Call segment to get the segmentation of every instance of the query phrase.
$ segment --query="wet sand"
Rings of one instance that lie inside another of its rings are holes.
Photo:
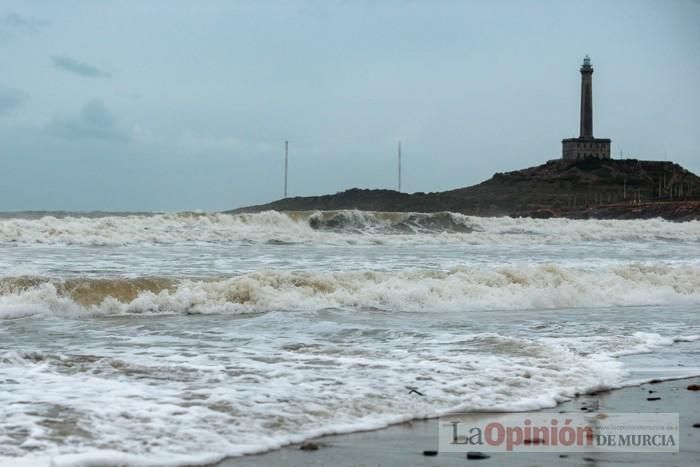
[[[700,465],[700,428],[694,428],[693,424],[700,424],[700,391],[691,391],[686,388],[692,384],[700,384],[700,377],[629,387],[593,395],[583,395],[547,411],[579,412],[584,407],[593,408],[598,407],[597,411],[629,413],[678,412],[680,416],[680,430],[679,453],[489,453],[490,458],[478,460],[468,460],[465,453],[440,453],[436,456],[424,456],[422,451],[437,450],[438,436],[438,420],[416,421],[389,427],[382,430],[344,435],[327,436],[312,441],[320,447],[317,451],[301,450],[299,445],[292,445],[269,453],[226,459],[216,467],[265,466],[330,466],[334,467],[371,466],[397,467],[404,466],[462,466],[466,464],[484,466],[514,466],[595,465],[692,466]],[[661,399],[649,401],[649,397]]]

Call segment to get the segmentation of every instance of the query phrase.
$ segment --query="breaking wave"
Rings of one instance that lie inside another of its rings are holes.
[[[95,246],[116,246],[140,244],[174,244],[194,242],[243,242],[266,243],[349,244],[402,243],[409,242],[432,243],[466,242],[475,244],[522,243],[566,243],[582,241],[639,241],[658,240],[700,242],[700,222],[675,223],[661,220],[586,220],[511,218],[482,218],[447,212],[433,213],[393,213],[347,210],[283,213],[272,211],[253,214],[238,214],[176,213],[172,214],[84,216],[0,217],[0,244],[45,244]]]
[[[448,212],[430,213],[384,213],[351,210],[347,211],[318,211],[311,214],[308,218],[308,223],[311,228],[317,230],[363,233],[431,233],[442,232],[469,233],[474,230],[473,225],[469,217],[463,215]]]
[[[42,313],[87,313],[97,315],[125,314],[254,313],[273,311],[313,311],[327,309],[352,309],[411,312],[472,311],[502,309],[555,309],[559,308],[691,304],[700,304],[700,267],[647,266],[633,264],[595,269],[568,268],[555,265],[492,267],[482,266],[453,268],[445,271],[432,270],[319,272],[303,271],[258,271],[227,278],[207,279],[136,278],[132,279],[54,279],[42,277],[11,277],[0,279],[0,317],[9,318]]]

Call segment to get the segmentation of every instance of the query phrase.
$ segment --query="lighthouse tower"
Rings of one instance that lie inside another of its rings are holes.
[[[589,56],[586,55],[580,70],[581,78],[580,136],[577,138],[570,138],[562,140],[563,150],[563,159],[579,159],[591,157],[605,159],[610,159],[610,139],[593,138],[593,117],[592,84],[593,67],[591,65]]]

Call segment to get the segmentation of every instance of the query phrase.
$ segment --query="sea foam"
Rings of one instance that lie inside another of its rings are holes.
[[[418,269],[394,271],[363,270],[332,272],[262,270],[226,278],[192,279],[152,278],[99,278],[56,279],[39,277],[0,278],[0,317],[10,318],[39,313],[110,315],[117,314],[259,313],[278,310],[289,311],[312,311],[326,309],[351,309],[406,312],[426,312],[541,309],[624,306],[700,304],[700,268],[688,266],[651,266],[635,264],[596,268],[580,268],[547,264],[494,267],[487,266],[457,267],[448,270]]]
[[[99,246],[116,246],[146,244],[165,245],[196,242],[252,242],[256,243],[349,244],[455,243],[460,242],[475,244],[532,243],[556,243],[567,244],[583,241],[640,241],[657,240],[695,242],[700,241],[700,222],[673,223],[661,220],[588,220],[473,217],[455,213],[390,213],[355,211],[282,212],[270,211],[254,214],[220,214],[186,213],[92,217],[71,216],[63,217],[46,216],[39,218],[0,218],[0,243]]]

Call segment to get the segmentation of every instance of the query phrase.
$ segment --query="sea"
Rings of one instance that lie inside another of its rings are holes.
[[[282,213],[271,211],[252,214],[182,213],[0,213],[0,457],[17,465],[195,465],[213,463],[230,456],[264,452],[321,435],[375,429],[402,422],[470,410],[519,411],[550,408],[581,393],[700,374],[700,222],[673,223],[662,220],[586,220],[472,217],[448,212],[428,214],[342,211]]]

